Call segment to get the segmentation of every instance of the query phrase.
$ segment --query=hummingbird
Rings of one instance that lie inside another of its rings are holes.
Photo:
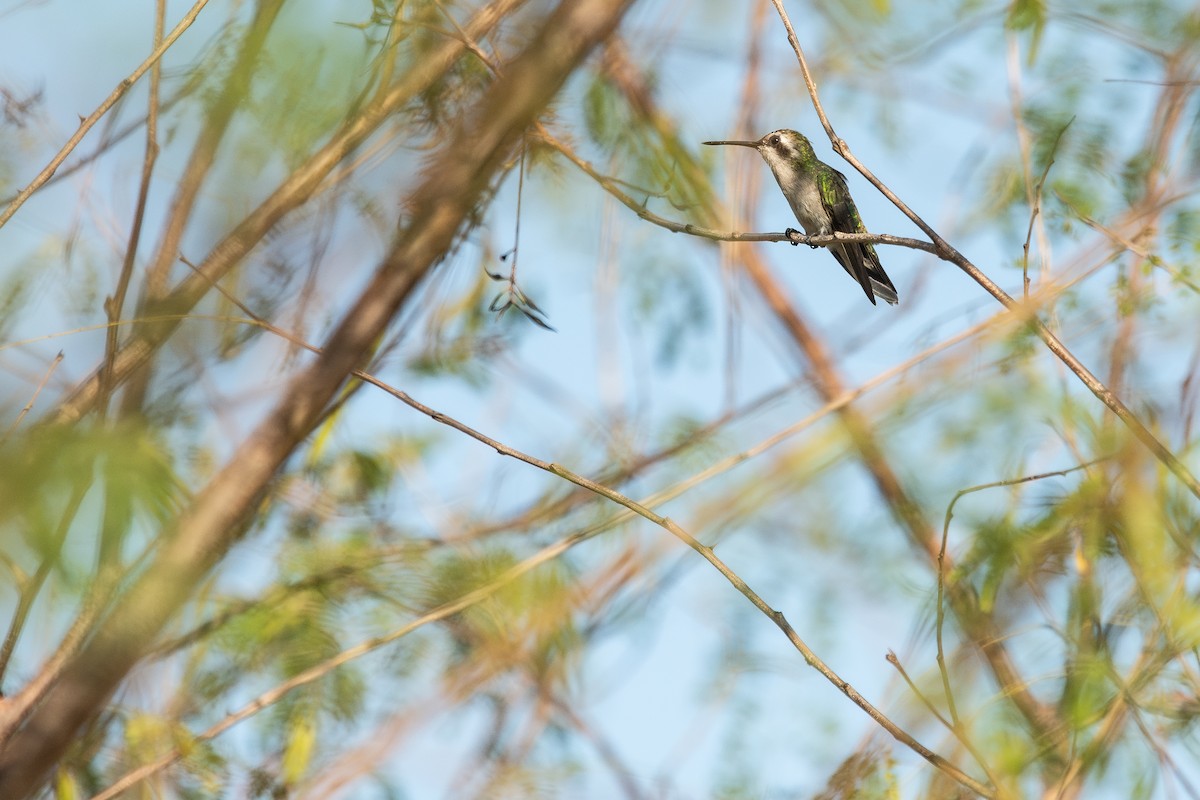
[[[794,130],[782,129],[767,134],[757,141],[706,141],[704,145],[733,145],[754,148],[766,161],[800,224],[808,236],[824,235],[836,232],[849,233],[867,233],[851,197],[845,175],[816,158],[812,144],[805,136]],[[898,303],[897,292],[881,265],[874,247],[868,243],[839,243],[830,246],[829,250],[844,270],[860,284],[870,301],[875,305],[877,296],[890,304]]]

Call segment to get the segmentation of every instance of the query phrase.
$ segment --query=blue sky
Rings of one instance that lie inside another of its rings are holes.
[[[713,245],[648,226],[568,165],[557,175],[531,174],[521,203],[521,284],[546,310],[557,334],[494,323],[505,355],[483,365],[486,387],[415,377],[402,368],[427,333],[421,318],[380,373],[422,401],[519,449],[597,475],[624,446],[645,446],[682,414],[703,421],[804,376],[786,341],[741,279],[723,279]],[[640,522],[569,557],[582,566],[631,538],[657,557],[656,572],[683,565],[637,625],[605,641],[589,659],[578,702],[654,797],[703,797],[741,779],[733,764],[747,764],[764,799],[811,794],[875,726],[802,661],[784,638],[716,573],[648,523]],[[1002,30],[996,22],[965,30],[960,43],[935,42],[933,57],[872,71],[843,66],[856,51],[811,6],[787,3],[836,131],[877,175],[1007,290],[1019,295],[1023,225],[979,227],[972,218],[992,160],[1015,154]],[[928,628],[932,575],[912,559],[900,533],[858,464],[846,462],[819,475],[762,519],[721,531],[720,556],[788,618],[816,650],[866,697],[907,723],[921,718],[883,657],[892,648],[918,673],[933,665]],[[971,341],[955,371],[917,369],[903,379],[934,399],[930,408],[887,413],[888,388],[862,402],[935,521],[959,487],[1072,464],[1042,407],[1032,403],[997,430],[973,430],[981,405],[1032,384],[996,371],[997,348]],[[834,350],[846,381],[855,385],[996,312],[996,303],[955,268],[916,251],[880,247],[882,260],[901,294],[900,307],[871,307],[827,252],[777,244],[759,246],[777,276]],[[5,334],[10,340],[52,333],[104,318],[100,306],[132,208],[142,143],[139,133],[93,169],[34,198],[8,226],[0,279],[38,264],[31,300]],[[0,18],[0,85],[44,93],[45,111],[4,165],[9,187],[20,186],[147,51],[152,4],[138,4],[136,14],[113,14],[110,6],[52,2],[16,7]],[[693,144],[734,136],[749,26],[745,14],[718,4],[662,0],[639,5],[623,29],[638,54],[652,56],[658,98]],[[433,536],[453,531],[455,516],[517,508],[550,485],[546,477],[447,431],[379,393],[363,392],[336,437],[340,445],[402,435],[438,437],[445,445],[429,463],[412,472],[396,525]],[[916,228],[831,150],[816,121],[782,30],[771,11],[764,54],[761,131],[793,127],[813,138],[819,156],[846,173],[863,218],[873,231],[916,237]],[[1092,72],[1080,128],[1122,103],[1137,139],[1153,98],[1145,86],[1108,81],[1142,75],[1143,63],[1114,44],[1070,53],[1079,31],[1051,28],[1041,45],[1040,68],[1022,80],[1027,101],[1053,98],[1053,75]],[[833,456],[826,446],[836,430],[827,420],[804,437],[666,505],[665,514],[702,532],[730,486],[787,488],[789,471]],[[456,768],[468,763],[482,713],[453,714],[398,750],[389,768],[413,797],[453,796]],[[214,372],[215,392],[238,395],[237,413],[212,420],[213,450],[250,428],[285,381],[278,345],[262,344],[241,360]],[[386,245],[362,219],[342,218],[330,236],[317,331],[340,312]],[[0,354],[0,398],[21,403],[39,366],[60,347],[69,353],[54,385],[86,375],[103,349],[101,334],[79,334]],[[503,184],[480,232],[441,267],[426,296],[445,302],[477,279],[482,245],[511,246],[517,186]],[[1142,334],[1147,345],[1164,342],[1145,385],[1130,386],[1132,403],[1161,401],[1152,389],[1171,385],[1185,367],[1194,336],[1179,319],[1195,302],[1172,298]],[[646,275],[685,282],[707,311],[682,337],[674,363],[658,361],[657,325],[689,294],[669,283],[657,317],[640,318],[636,306]],[[712,459],[744,448],[810,413],[820,403],[800,387],[724,432]],[[224,223],[269,187],[282,166],[269,163],[260,174],[221,176],[245,197],[207,196],[200,228],[186,243],[200,256]],[[765,165],[749,150],[705,154],[725,170],[760,171],[755,229],[779,231],[795,222]],[[362,18],[366,3],[309,3],[286,23],[353,49],[358,33],[331,23]],[[182,69],[217,36],[231,9],[215,0],[168,58],[168,69]],[[386,187],[411,175],[421,156],[400,149],[372,162],[358,185],[396,201]],[[1086,311],[1068,314],[1067,342],[1086,361],[1104,356],[1106,320]],[[610,797],[617,788],[593,752],[581,749],[580,797]],[[224,580],[252,584],[273,556],[269,544],[250,540],[234,556],[247,559]],[[177,143],[164,152],[151,199],[164,207],[188,148]],[[727,694],[720,691],[713,659],[728,649],[741,654],[748,666]],[[939,29],[945,9],[931,2],[896,3],[891,13]],[[915,796],[928,768],[912,754],[897,749],[905,796]],[[641,497],[682,476],[662,469],[628,488]],[[1104,298],[1111,275],[1084,284],[1082,305]],[[963,517],[1000,501],[978,495],[964,503]],[[568,99],[560,113],[565,129],[580,125]],[[151,214],[145,243],[155,243],[161,217]],[[1055,253],[1068,263],[1075,245],[1057,240]],[[914,721],[934,749],[945,737]],[[177,19],[187,4],[170,2],[168,20]],[[664,207],[658,212],[682,222],[687,212]],[[89,153],[102,131],[98,127],[79,150]],[[246,374],[255,374],[254,391],[242,394]],[[62,231],[75,231],[68,258]],[[1055,369],[1045,354],[1033,371]],[[1061,73],[1051,60],[1075,58]],[[376,796],[364,785],[353,797]]]

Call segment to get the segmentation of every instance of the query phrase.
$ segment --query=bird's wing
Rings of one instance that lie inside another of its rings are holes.
[[[837,258],[851,275],[863,283],[864,277],[872,288],[868,295],[872,302],[877,295],[893,306],[898,302],[898,294],[882,266],[874,246],[870,244],[846,245],[850,265],[845,264],[842,258]],[[829,211],[834,231],[850,233],[863,233],[867,232],[849,192],[845,176],[838,171],[831,169],[835,179],[821,185],[822,197]],[[853,268],[861,264],[863,273],[857,273]]]
[[[820,186],[824,204],[831,214],[835,232],[856,233],[866,232],[860,217],[851,197],[845,175],[839,171],[830,168]]]
[[[851,198],[845,176],[837,170],[830,168],[819,173],[818,182],[823,204],[829,214],[834,232],[855,233],[864,231],[861,220]],[[857,280],[871,302],[876,304],[871,282],[870,266],[878,266],[878,259],[869,245],[846,244],[829,248],[850,275]],[[874,255],[874,265],[867,262]]]

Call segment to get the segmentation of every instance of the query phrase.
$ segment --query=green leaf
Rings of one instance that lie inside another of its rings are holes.
[[[80,795],[78,789],[79,788],[73,776],[68,772],[64,770],[60,770],[56,772],[55,785],[55,797],[59,800],[76,800]]]
[[[1008,30],[1016,32],[1031,31],[1031,37],[1028,55],[1028,63],[1032,66],[1035,61],[1039,45],[1046,21],[1046,6],[1044,0],[1014,0],[1009,7],[1005,23]]]
[[[312,719],[308,716],[292,723],[282,762],[283,780],[290,785],[295,785],[303,776],[310,764],[316,737],[316,729]]]

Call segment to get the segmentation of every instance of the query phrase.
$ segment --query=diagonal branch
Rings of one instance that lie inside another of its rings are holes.
[[[175,749],[130,771],[94,796],[91,800],[113,800],[132,787],[178,762],[197,744],[211,740],[261,711],[272,706],[294,690],[314,682],[346,664],[396,641],[423,627],[455,615],[486,599],[537,567],[557,557],[572,547],[590,538],[594,531],[585,531],[567,537],[543,548],[505,570],[490,581],[451,601],[444,603],[391,632],[370,638],[306,669],[264,692],[242,707],[188,740],[188,746]],[[356,371],[357,376],[369,382],[376,382],[368,373]]]
[[[972,778],[957,767],[924,746],[875,707],[827,665],[803,640],[780,611],[774,609],[717,556],[712,548],[703,544],[670,519],[620,493],[557,464],[538,459],[501,443],[440,412],[423,405],[403,392],[388,390],[391,394],[418,411],[487,445],[501,455],[508,456],[558,476],[624,507],[668,531],[706,560],[761,612],[780,629],[808,664],[815,669],[856,705],[900,742],[924,758],[937,769],[983,797],[995,797],[994,791]]]
[[[104,309],[110,324],[105,336],[105,359],[101,374],[101,397],[108,398],[108,377],[111,371],[118,344],[119,328],[117,324],[121,318],[133,272],[145,217],[152,176],[159,152],[158,123],[160,108],[160,94],[161,62],[156,62],[150,72],[148,108],[146,119],[146,143],[141,176],[132,224],[115,292],[104,300]],[[156,48],[161,44],[165,14],[165,0],[157,0],[155,17],[154,44]],[[100,404],[106,406],[106,400]]]
[[[938,251],[935,245],[918,239],[875,233],[836,233],[808,236],[795,231],[776,233],[753,233],[717,230],[692,223],[678,222],[654,213],[620,187],[620,181],[602,173],[587,161],[580,157],[539,122],[536,129],[542,141],[565,157],[611,195],[636,214],[639,218],[672,232],[686,234],[714,241],[743,242],[787,242],[795,245],[804,244],[815,247],[825,247],[841,242],[879,243],[916,249],[936,255]]]
[[[123,79],[104,101],[87,117],[82,120],[76,131],[37,176],[24,188],[17,195],[0,214],[1,227],[15,214],[28,198],[50,179],[58,168],[91,129],[149,69],[157,63],[165,53],[190,26],[209,0],[198,0],[184,17],[153,51],[130,75]]]
[[[145,281],[136,307],[139,314],[162,299],[167,292],[168,273],[188,225],[191,221],[202,189],[213,168],[219,148],[229,131],[233,120],[248,98],[255,70],[254,65],[260,58],[271,30],[282,8],[283,0],[259,0],[218,97],[206,110],[204,121],[170,201],[159,243],[145,271]],[[142,411],[150,379],[149,365],[128,379],[120,405],[122,417]],[[110,351],[106,357],[105,382],[112,371],[113,355]]]
[[[66,664],[40,702],[28,711],[29,702],[19,694],[6,702],[7,724],[0,732],[0,798],[23,798],[39,791],[50,768],[64,755],[79,727],[95,715],[210,570],[249,527],[275,474],[316,426],[352,370],[364,362],[420,280],[446,255],[472,220],[491,180],[504,166],[524,132],[596,44],[609,36],[633,0],[563,0],[520,54],[506,65],[502,76],[469,108],[428,166],[408,199],[409,217],[371,281],[325,342],[322,355],[296,376],[275,407],[163,535],[163,543],[146,570],[114,604],[113,612],[90,631],[90,639]]]
[[[110,390],[120,385],[145,363],[172,335],[189,310],[201,300],[214,282],[219,280],[245,258],[279,222],[318,193],[333,170],[391,119],[410,100],[433,85],[467,49],[461,41],[449,39],[422,57],[421,62],[397,80],[370,105],[343,126],[332,138],[280,184],[277,189],[217,244],[199,266],[200,271],[181,281],[168,295],[146,312],[146,316],[172,316],[175,323],[141,327],[118,349],[110,370]],[[101,396],[101,374],[99,369],[78,385],[60,405],[54,417],[55,422],[73,422],[93,409]],[[475,14],[465,25],[467,31],[479,36],[489,31],[526,0],[495,0]]]
[[[1200,482],[1191,472],[1139,419],[1124,402],[1071,353],[1053,333],[1023,305],[1010,296],[977,267],[944,239],[852,154],[847,144],[836,135],[823,109],[805,56],[781,0],[771,0],[777,9],[797,58],[814,107],[835,151],[856,169],[932,240],[938,257],[956,265],[1009,310],[1026,318],[1044,344],[1094,395],[1120,418],[1130,430],[1187,488],[1194,496],[1200,499]]]
[[[937,543],[935,531],[891,467],[866,418],[848,405],[854,394],[846,390],[827,348],[796,311],[761,260],[749,253],[743,255],[743,266],[764,300],[803,353],[811,368],[815,386],[829,408],[839,413],[846,430],[883,498],[914,544],[926,555],[931,565],[936,565]],[[1021,675],[994,620],[979,609],[976,599],[961,586],[954,586],[950,598],[958,620],[969,640],[978,647],[997,683],[1039,738],[1052,742],[1055,750],[1062,756],[1065,746],[1054,710],[1035,696]],[[539,125],[539,135],[550,145],[596,181],[609,193],[644,219],[673,231],[695,233],[697,227],[671,222],[650,212],[621,189],[614,180],[603,175]],[[732,241],[743,240],[736,235],[728,238]]]
[[[709,548],[698,541],[673,521],[654,512],[649,505],[666,501],[664,497],[638,502],[597,481],[593,481],[558,464],[530,456],[420,402],[362,369],[353,369],[352,376],[378,388],[417,411],[481,443],[498,453],[562,478],[591,493],[607,499],[667,530],[702,556],[781,629],[807,662],[898,740],[928,760],[936,768],[983,797],[994,797],[994,792],[924,746],[867,701],[808,647],[781,612],[774,610]],[[607,529],[603,524],[572,535],[541,550],[480,587],[433,610],[393,632],[366,641],[308,669],[274,688],[193,738],[193,743],[212,739],[252,715],[274,703],[294,689],[317,680],[343,664],[394,641],[424,625],[459,613],[541,564]],[[128,773],[93,800],[107,800],[183,758],[182,749],[177,749]],[[262,319],[219,286],[215,287],[242,310],[253,323],[317,355],[324,351]]]
[[[406,393],[388,385],[372,375],[355,369],[354,376],[379,388],[419,412],[484,444],[500,455],[507,456],[562,478],[588,491],[611,501],[663,528],[699,554],[715,568],[743,595],[781,630],[806,661],[849,699],[900,742],[920,755],[945,774],[984,797],[994,797],[993,790],[973,779],[947,760],[928,749],[870,703],[821,659],[803,640],[781,612],[774,609],[717,556],[712,548],[703,544],[670,519],[659,514],[646,505],[556,463],[546,461],[527,454],[474,429],[458,420],[419,402]],[[578,541],[578,537],[571,537],[560,544],[563,550]],[[589,536],[603,528],[595,528],[582,535]],[[273,326],[259,323],[278,333],[283,333]],[[311,351],[315,348],[299,342]],[[289,335],[289,340],[299,341]]]

